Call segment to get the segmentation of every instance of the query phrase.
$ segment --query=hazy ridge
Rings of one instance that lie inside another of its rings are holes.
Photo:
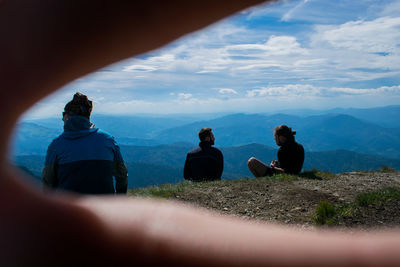
[[[400,119],[400,105],[369,109],[343,109],[324,111],[315,111],[307,110],[292,112],[297,114],[232,114],[219,117],[215,114],[202,115],[150,116],[114,116],[98,115],[92,117],[92,121],[100,128],[113,134],[119,144],[130,173],[130,187],[179,182],[182,178],[183,166],[187,152],[198,144],[197,131],[203,127],[212,127],[216,138],[216,146],[223,151],[225,162],[223,179],[235,179],[251,175],[246,164],[249,157],[254,156],[268,163],[276,157],[277,148],[273,141],[272,130],[276,125],[287,124],[297,130],[296,139],[306,148],[306,158],[303,170],[317,169],[336,173],[359,170],[376,170],[384,165],[400,171]],[[51,118],[21,122],[15,132],[11,158],[19,165],[27,167],[34,175],[39,176],[44,163],[44,156],[51,141],[62,132],[62,120]]]

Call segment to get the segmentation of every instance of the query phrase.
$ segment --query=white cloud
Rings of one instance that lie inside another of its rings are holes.
[[[161,69],[168,69],[174,63],[175,59],[175,55],[171,54],[162,54],[158,56],[153,56],[146,59],[134,59],[134,64],[123,67],[123,71],[130,72],[149,72]]]
[[[185,100],[191,98],[192,98],[193,95],[189,93],[179,93],[178,95],[179,99],[183,99]]]
[[[236,94],[237,96],[238,92],[236,90],[229,88],[222,88],[217,91],[221,94]]]
[[[346,88],[334,87],[330,88],[324,87],[318,87],[308,84],[288,84],[290,85],[271,87],[264,87],[247,91],[247,97],[251,98],[256,97],[283,97],[288,98],[295,97],[299,98],[309,96],[329,97],[343,95],[381,95],[385,94],[398,95],[400,96],[400,86],[393,86],[389,87],[385,86],[377,88],[357,89],[359,88]]]
[[[400,12],[400,1],[398,0],[391,3],[384,7],[384,8],[380,14],[382,16],[391,16],[398,17]]]
[[[236,16],[184,37],[163,48],[138,57],[129,59],[78,79],[53,96],[52,100],[45,100],[41,106],[43,111],[59,113],[45,103],[53,103],[62,106],[71,99],[76,90],[81,91],[97,101],[95,110],[101,107],[102,111],[127,113],[138,112],[196,112],[196,108],[211,111],[234,109],[260,111],[272,107],[278,107],[281,101],[295,105],[341,105],[343,100],[350,105],[351,100],[358,104],[370,103],[395,103],[399,95],[399,87],[391,85],[400,83],[400,1],[385,1],[377,3],[371,0],[353,1],[296,0],[292,1],[282,1],[243,12]]]
[[[296,37],[292,36],[274,36],[274,35],[269,38],[267,42],[263,44],[248,44],[232,45],[227,47],[228,52],[233,55],[236,53],[252,53],[251,49],[252,50],[261,52],[267,54],[264,56],[269,56],[274,55],[279,56],[295,54],[308,54],[307,50],[301,47],[301,45],[297,42]]]
[[[344,88],[332,88],[331,91],[341,94],[356,95],[376,95],[380,94],[380,95],[384,94],[391,95],[400,95],[400,86],[393,86],[389,87],[387,86],[383,86],[375,89],[364,89]]]
[[[274,87],[262,87],[259,89],[248,90],[247,92],[247,96],[249,97],[270,96],[283,96],[287,97],[298,96],[319,95],[320,91],[321,90],[312,85],[293,84],[289,84],[289,85]]]
[[[130,72],[149,72],[157,70],[158,69],[152,66],[142,65],[135,64],[133,65],[132,65],[124,67],[123,71]]]
[[[286,22],[290,21],[292,17],[295,12],[306,4],[309,0],[304,0],[302,1],[294,7],[284,14],[282,18],[281,19],[281,20]]]
[[[400,17],[393,18],[389,17],[384,17],[369,21],[365,21],[361,20],[348,22],[339,26],[325,26],[317,27],[317,32],[314,36],[315,39],[321,41],[325,41],[335,48],[341,49],[361,51],[370,53],[385,52],[391,53],[399,49],[398,45],[400,42]]]

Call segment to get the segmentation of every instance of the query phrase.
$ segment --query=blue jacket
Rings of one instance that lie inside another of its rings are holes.
[[[105,132],[93,127],[88,118],[80,116],[73,116],[66,121],[64,127],[64,132],[49,145],[47,152],[45,164],[42,175],[43,184],[52,188],[86,194],[103,194],[126,193],[128,181],[128,174],[119,147],[112,136]],[[116,181],[114,190],[113,175]]]

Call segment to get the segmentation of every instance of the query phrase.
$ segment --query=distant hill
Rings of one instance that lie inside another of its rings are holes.
[[[186,154],[193,146],[189,144],[177,144],[173,145],[164,145],[148,147],[142,146],[121,146],[121,150],[129,172],[129,187],[139,187],[151,185],[158,185],[166,183],[175,183],[183,179],[183,167]],[[400,159],[390,159],[372,155],[362,154],[344,150],[332,150],[334,151],[312,152],[307,152],[303,169],[306,170],[317,169],[337,173],[359,170],[377,170],[383,166],[387,166],[400,171]],[[235,179],[245,177],[252,177],[247,167],[247,161],[252,155],[267,163],[276,158],[277,149],[260,144],[249,144],[249,145],[221,148],[224,155],[224,162],[225,166],[223,175],[223,179]],[[44,163],[44,156],[19,156],[15,158],[15,165],[24,166],[34,174],[40,176]]]
[[[183,166],[176,167],[170,166],[166,166],[151,164],[141,163],[127,162],[128,173],[128,188],[132,188],[143,187],[151,185],[160,185],[168,183],[173,184],[183,181]]]
[[[364,109],[357,109],[353,108],[345,109],[338,109],[330,110],[329,113],[346,114],[357,118],[363,120],[379,125],[383,127],[394,128],[400,128],[400,105],[394,105],[392,106],[380,107]]]
[[[12,155],[45,155],[48,146],[53,139],[62,133],[63,129],[53,129],[49,128],[33,123],[28,123],[24,122],[17,125],[13,139],[12,144]]]
[[[41,177],[42,170],[44,166],[45,156],[39,155],[31,155],[25,156],[27,155],[23,156],[18,156],[13,159],[15,165],[19,166],[22,168],[26,167],[25,168],[30,171],[33,175],[37,177]]]
[[[234,114],[211,120],[205,121],[200,121],[162,131],[159,135],[155,136],[154,138],[164,143],[170,143],[180,141],[193,142],[193,140],[198,140],[197,134],[200,129],[204,127],[208,127],[212,128],[216,139],[216,144],[223,147],[243,145],[251,143],[257,143],[269,145],[274,145],[274,143],[272,135],[274,127],[280,124],[294,125],[300,118],[283,114],[278,114],[271,116],[267,116],[256,114]]]
[[[363,120],[383,127],[392,128],[400,128],[400,105],[392,105],[388,106],[369,108],[338,108],[326,110],[299,109],[291,110],[283,110],[279,113],[304,117],[315,116],[319,115],[334,114],[338,115],[340,114],[349,115],[361,120]]]
[[[373,154],[393,158],[400,158],[400,128],[386,128],[345,115],[328,114],[319,116],[299,117],[281,114],[276,114],[271,116],[267,116],[256,114],[235,114],[212,120],[198,122],[165,130],[154,138],[162,143],[181,141],[192,142],[197,139],[196,133],[203,127],[212,127],[216,140],[216,144],[220,146],[237,146],[252,143],[256,143],[274,146],[273,133],[273,129],[278,125],[283,124],[287,124],[297,131],[296,139],[303,144],[306,150],[311,151],[319,151],[343,149],[361,153]]]
[[[309,117],[305,119],[303,124],[298,129],[298,138],[304,146],[306,150],[313,151],[320,151],[342,149],[349,150],[361,153],[373,154],[393,158],[400,158],[400,129],[393,129],[386,128],[360,120],[348,115],[333,115],[329,117],[325,116]]]
[[[150,139],[158,132],[170,128],[190,123],[192,121],[199,120],[200,115],[195,115],[191,116],[187,115],[165,116],[148,116],[126,115],[111,115],[93,114],[91,117],[91,121],[98,127],[107,132],[119,138],[123,137],[126,138],[130,138],[146,140]],[[42,119],[29,120],[28,123],[33,123],[48,128],[62,131],[63,125],[61,118],[46,118]],[[208,114],[203,116],[208,119],[216,116],[217,115]]]
[[[313,112],[309,111],[309,116],[300,116],[304,111],[291,115],[281,113],[269,115],[257,114],[233,114],[215,118],[215,115],[162,116],[158,117],[146,116],[117,116],[93,115],[92,120],[96,125],[116,137],[117,142],[122,145],[149,146],[156,146],[162,144],[172,144],[177,142],[198,143],[197,132],[204,127],[212,127],[216,138],[216,145],[222,147],[239,146],[254,143],[275,146],[272,134],[274,127],[281,124],[287,124],[297,131],[296,139],[309,151],[321,151],[342,149],[361,153],[393,158],[400,158],[400,106],[385,107],[369,109],[336,109],[327,111]],[[13,155],[22,155],[45,154],[48,145],[55,136],[62,132],[62,120],[50,119],[33,120],[19,124],[14,140]]]

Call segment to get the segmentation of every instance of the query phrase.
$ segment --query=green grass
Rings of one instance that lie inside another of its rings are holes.
[[[386,188],[381,190],[377,190],[372,192],[360,194],[356,199],[356,204],[363,207],[367,206],[371,204],[376,204],[383,203],[389,200],[394,199],[400,199],[400,189],[396,188]]]
[[[330,179],[336,175],[327,172],[323,172],[316,170],[311,170],[313,171],[304,172],[299,175],[280,174],[276,174],[272,176],[268,177],[252,178],[247,177],[240,179],[232,180],[228,180],[205,182],[195,182],[185,181],[175,184],[167,184],[158,186],[154,186],[142,188],[132,189],[128,190],[128,194],[132,196],[148,197],[163,198],[167,199],[176,197],[181,192],[186,190],[190,190],[194,188],[205,187],[210,187],[233,184],[238,183],[259,183],[260,181],[285,182],[295,181],[301,179]]]
[[[357,170],[357,172],[366,173],[374,173],[378,172],[383,173],[398,173],[398,171],[397,170],[387,166],[382,166],[382,167],[376,170]]]
[[[178,193],[182,191],[185,186],[185,182],[184,182],[173,185],[174,184],[167,184],[159,186],[155,186],[143,188],[133,189],[128,191],[129,195],[145,197],[168,198],[166,199],[170,198],[175,197]]]
[[[369,205],[374,204],[379,204],[384,203],[393,199],[400,200],[400,188],[383,188],[385,189],[376,190],[371,192],[359,194],[356,198],[354,202],[350,203],[346,203],[335,205],[331,204],[325,200],[321,201],[313,215],[312,220],[318,225],[326,225],[331,226],[338,225],[340,221],[340,218],[353,216],[353,214],[356,214],[355,210],[361,209]]]
[[[128,190],[128,195],[135,196],[146,197],[165,198],[167,199],[176,197],[181,192],[186,190],[190,190],[197,187],[215,186],[218,184],[225,182],[226,181],[221,181],[199,182],[184,181],[176,184],[163,184],[165,185],[147,187]]]
[[[384,173],[397,173],[398,171],[390,167],[386,166],[382,166],[378,171]]]
[[[332,204],[325,200],[324,200],[320,202],[320,203],[317,207],[313,217],[313,221],[318,225],[335,225],[337,221],[337,208]]]

